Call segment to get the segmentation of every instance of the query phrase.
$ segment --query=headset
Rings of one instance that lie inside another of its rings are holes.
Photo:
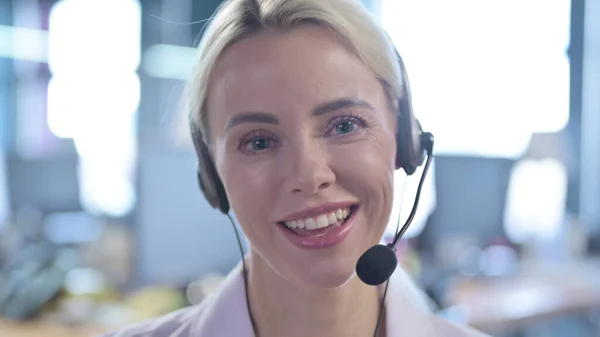
[[[404,94],[397,99],[397,129],[396,140],[397,146],[395,164],[396,169],[403,169],[409,177],[413,175],[419,167],[425,164],[419,183],[414,203],[410,215],[400,230],[400,217],[393,242],[386,245],[380,244],[374,246],[367,250],[358,260],[356,266],[357,276],[367,285],[376,286],[388,281],[398,265],[396,253],[396,247],[402,236],[408,228],[415,216],[423,184],[433,157],[434,138],[432,134],[424,131],[413,113],[412,100],[408,77],[404,63],[398,51],[394,49],[401,72],[401,82]],[[235,224],[229,213],[230,205],[222,182],[217,171],[208,148],[204,141],[203,135],[194,118],[190,118],[190,128],[191,134],[198,159],[197,178],[201,190],[210,205],[224,214],[230,219],[234,229],[242,257],[243,272],[245,289],[247,295],[247,270],[239,233]],[[387,292],[387,282],[386,284],[374,336],[377,335]],[[246,296],[248,312],[255,336],[258,336],[256,326],[250,310],[249,298]]]

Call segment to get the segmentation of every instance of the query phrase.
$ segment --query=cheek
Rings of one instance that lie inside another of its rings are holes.
[[[228,197],[233,208],[239,215],[250,216],[253,214],[262,212],[269,203],[269,196],[274,194],[272,192],[273,185],[270,178],[272,173],[268,163],[263,162],[247,163],[242,163],[232,160],[224,166],[224,184]]]
[[[390,132],[373,132],[369,134],[367,140],[359,143],[355,146],[350,146],[343,150],[344,159],[337,160],[342,163],[365,181],[379,181],[387,178],[387,175],[381,175],[385,173],[393,173],[395,165],[395,149],[396,143],[394,135]]]
[[[376,223],[385,223],[391,209],[393,201],[393,194],[395,163],[395,152],[396,146],[395,136],[390,132],[381,132],[368,135],[368,140],[354,146],[348,146],[333,156],[337,158],[340,182],[345,188],[360,198],[367,214],[368,219]]]

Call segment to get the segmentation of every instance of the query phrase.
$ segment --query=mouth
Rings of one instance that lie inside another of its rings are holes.
[[[342,227],[351,216],[358,206],[357,204],[352,206],[342,207],[335,210],[311,217],[302,218],[290,221],[280,222],[279,224],[295,234],[305,236],[318,237],[323,236],[332,230]]]
[[[277,223],[279,228],[280,227],[284,237],[295,246],[304,249],[319,249],[332,247],[343,241],[349,234],[353,228],[353,224],[359,210],[359,205],[351,205],[308,217],[295,219]]]

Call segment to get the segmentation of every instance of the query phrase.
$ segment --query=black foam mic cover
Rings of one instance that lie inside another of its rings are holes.
[[[372,286],[379,285],[389,279],[397,267],[398,261],[395,251],[389,246],[379,244],[372,247],[365,252],[359,259],[356,266],[356,272],[358,277],[365,283]]]

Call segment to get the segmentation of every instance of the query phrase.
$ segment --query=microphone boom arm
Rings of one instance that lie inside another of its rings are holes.
[[[424,132],[421,136],[421,142],[426,152],[427,157],[425,165],[418,186],[416,195],[412,209],[410,214],[407,220],[398,233],[396,234],[392,243],[388,244],[388,246],[395,251],[399,241],[402,237],[412,222],[415,216],[417,211],[420,198],[424,181],[426,177],[433,157],[433,147],[434,139],[432,134],[428,132]],[[400,218],[398,218],[398,225],[400,222]]]

